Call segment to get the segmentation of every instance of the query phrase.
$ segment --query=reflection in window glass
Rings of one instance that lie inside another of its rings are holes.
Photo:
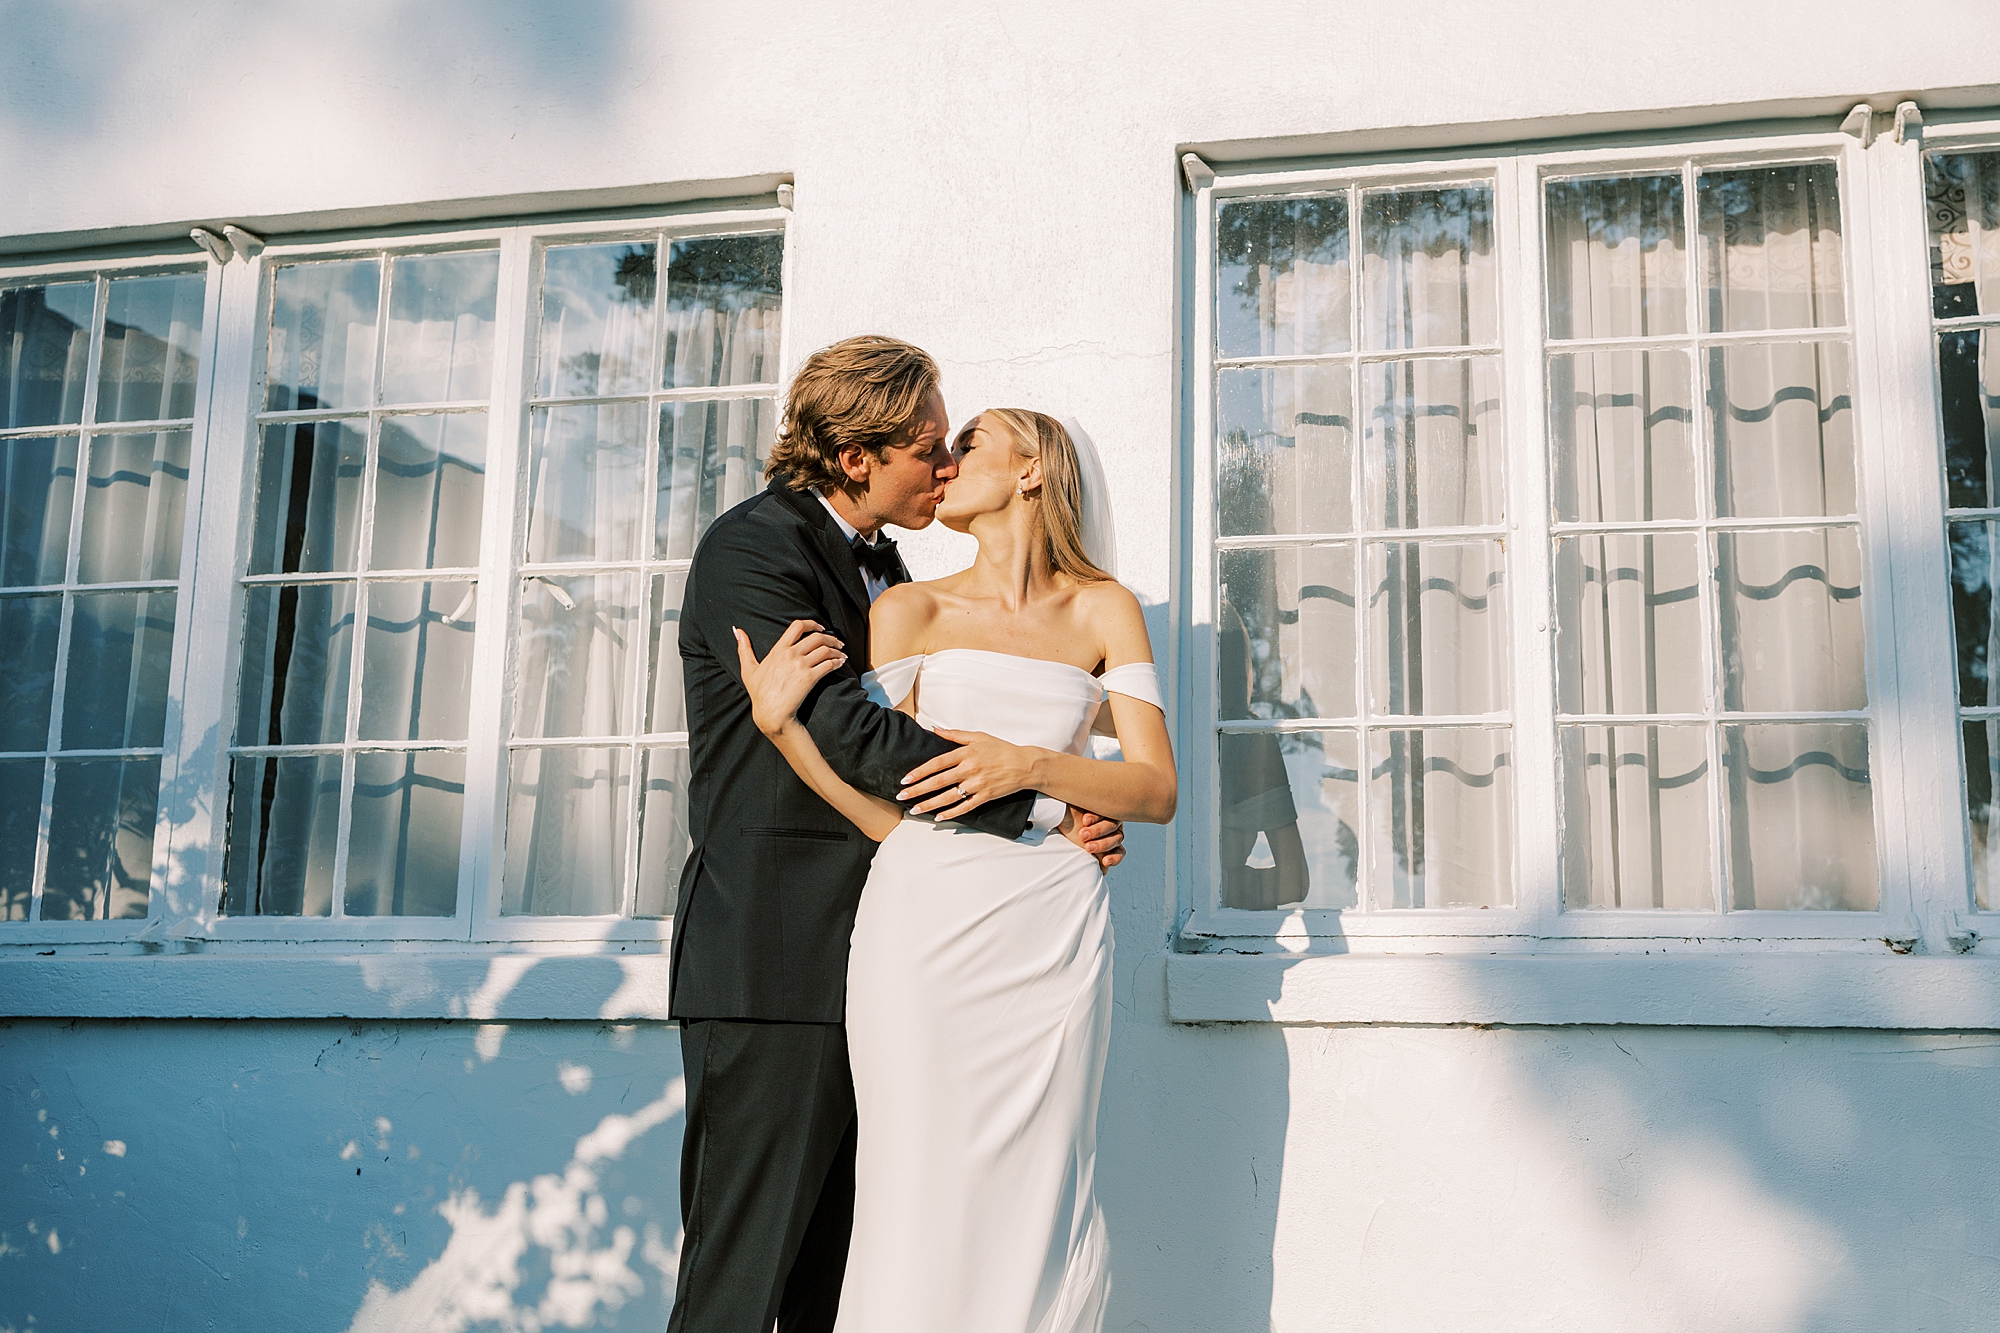
[[[682,239],[669,244],[663,389],[777,382],[783,236],[773,234]]]
[[[1230,200],[1218,205],[1215,234],[1218,350],[1223,357],[1284,356],[1346,351],[1351,345],[1352,282],[1346,197],[1338,195]]]
[[[88,278],[0,291],[0,426],[37,432],[0,438],[0,587],[18,590],[0,597],[0,754],[0,803],[0,919],[54,921],[144,919],[149,909],[162,754],[168,743],[168,693],[179,615],[194,411],[207,280],[202,272]],[[98,365],[93,393],[87,381],[93,356]],[[107,424],[148,422],[137,431]]]

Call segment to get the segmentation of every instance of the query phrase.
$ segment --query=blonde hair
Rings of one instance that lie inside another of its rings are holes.
[[[1113,577],[1090,560],[1083,541],[1083,505],[1082,484],[1075,443],[1059,421],[1043,413],[1017,408],[998,408],[980,413],[980,420],[997,422],[1013,437],[1015,449],[1021,456],[1040,460],[1042,473],[1040,514],[1047,557],[1051,568],[1081,583],[1110,581]]]
[[[883,335],[859,335],[813,352],[798,370],[788,392],[779,432],[765,467],[766,480],[781,480],[793,490],[840,488],[849,484],[838,458],[845,447],[860,446],[880,461],[886,448],[906,434],[939,382],[939,370],[929,354],[909,343]]]

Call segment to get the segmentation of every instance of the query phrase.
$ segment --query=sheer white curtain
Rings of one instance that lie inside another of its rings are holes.
[[[1713,908],[1717,839],[1722,839],[1730,903],[1739,908],[1873,908],[1876,873],[1865,723],[1731,721],[1732,714],[1840,712],[1867,708],[1849,351],[1845,337],[1814,332],[1844,325],[1838,199],[1832,165],[1707,172],[1697,178],[1699,245],[1690,265],[1681,175],[1559,182],[1549,186],[1550,331],[1555,339],[1634,339],[1628,348],[1552,353],[1548,370],[1557,521],[1625,527],[1557,539],[1559,708],[1566,714],[1633,716],[1632,723],[1566,725],[1563,738],[1569,829],[1566,897],[1571,906]],[[1704,346],[1701,333],[1768,333],[1754,340]],[[1644,722],[1655,714],[1705,715],[1714,721]],[[1689,328],[1689,280],[1697,282],[1696,327]]]

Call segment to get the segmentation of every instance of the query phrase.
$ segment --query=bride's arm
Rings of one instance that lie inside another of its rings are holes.
[[[1028,788],[1110,819],[1164,824],[1172,819],[1177,803],[1177,777],[1163,712],[1153,705],[1113,691],[1108,701],[1124,756],[1123,761],[1100,761],[1037,747],[1007,746],[1004,761],[974,763],[943,756],[911,773],[911,785],[897,795],[902,800],[921,798],[912,811],[950,820],[986,801]],[[1089,612],[1103,628],[1106,668],[1151,662],[1151,647],[1137,599],[1119,584],[1099,585]],[[957,800],[948,790],[956,786],[979,795],[970,803]],[[949,740],[968,740],[971,734],[939,729],[938,734]]]
[[[795,712],[820,678],[847,661],[836,640],[811,621],[794,621],[760,664],[744,631],[735,630],[743,683],[751,696],[753,719],[761,732],[775,744],[797,775],[817,794],[873,841],[882,842],[902,819],[900,806],[862,792],[842,780],[828,765],[809,730],[798,719]]]

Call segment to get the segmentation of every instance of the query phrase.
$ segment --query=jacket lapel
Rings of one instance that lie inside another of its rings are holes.
[[[794,491],[782,482],[772,482],[770,491],[797,513],[812,534],[828,572],[848,603],[845,609],[847,624],[839,627],[851,653],[866,664],[869,602],[865,581],[847,539],[819,499],[809,491]]]

